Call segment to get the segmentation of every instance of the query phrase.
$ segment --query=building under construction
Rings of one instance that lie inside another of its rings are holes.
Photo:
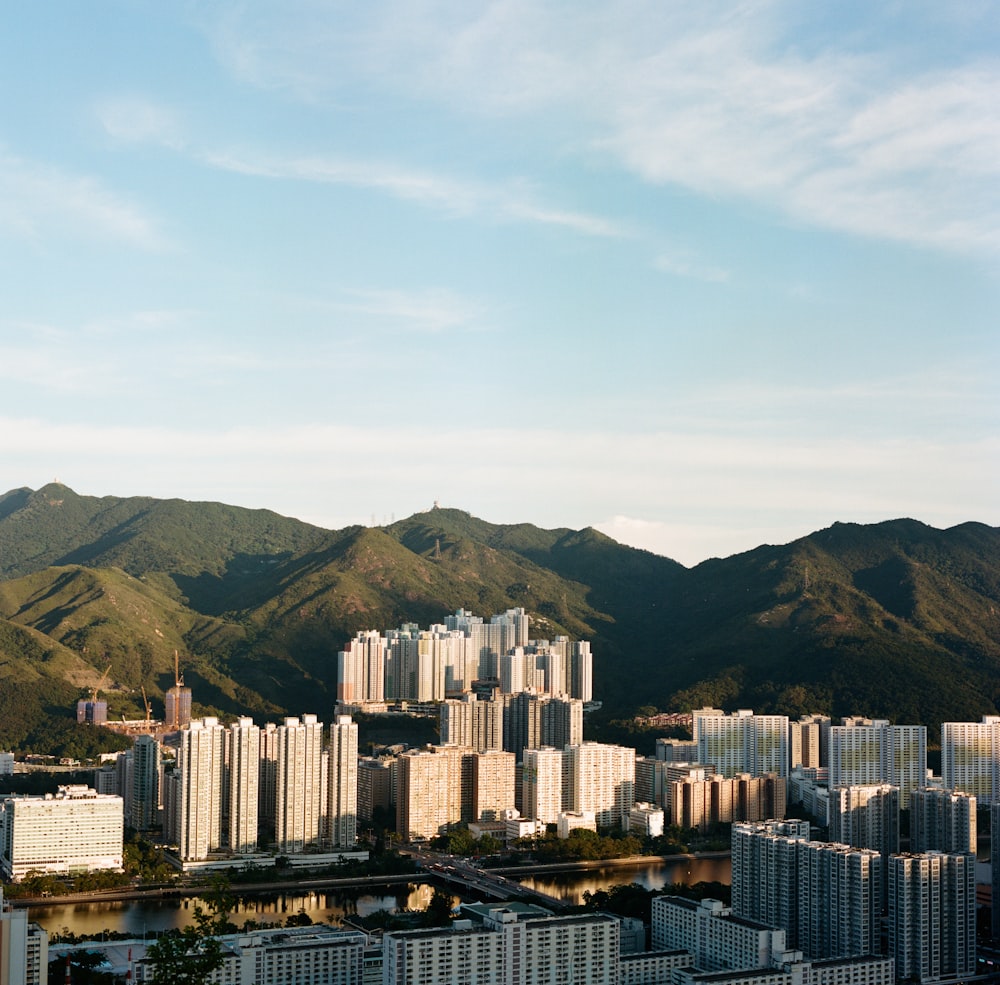
[[[98,695],[105,685],[111,670],[110,662],[101,677],[97,686],[93,688],[89,699],[82,699],[77,702],[77,722],[89,724],[106,724],[108,719],[108,708],[107,701],[98,699]]]
[[[175,649],[175,684],[165,694],[165,712],[164,725],[167,730],[174,731],[185,727],[191,722],[192,702],[192,695],[191,688],[184,686],[183,678],[179,670],[179,656]]]

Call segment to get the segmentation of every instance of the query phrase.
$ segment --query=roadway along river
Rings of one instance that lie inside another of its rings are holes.
[[[424,884],[398,890],[323,890],[299,894],[278,893],[241,900],[231,918],[238,927],[251,920],[264,924],[283,924],[289,917],[304,913],[314,922],[338,923],[345,915],[366,915],[379,910],[422,909],[428,905],[434,887]],[[129,934],[139,938],[192,923],[195,898],[179,900],[144,899],[127,901],[57,904],[30,908],[29,918],[43,926],[51,936],[65,929],[77,934],[99,934],[105,930]],[[728,884],[730,880],[730,858],[695,859],[667,862],[657,859],[626,866],[609,866],[568,873],[540,873],[518,880],[526,886],[575,903],[582,902],[584,892],[610,888],[614,884],[635,882],[649,889],[658,889],[675,882],[717,881]]]

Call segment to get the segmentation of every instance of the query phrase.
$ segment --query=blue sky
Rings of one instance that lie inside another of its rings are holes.
[[[85,495],[177,497],[267,508],[329,527],[399,519],[439,501],[493,521],[598,529],[687,564],[801,536],[836,521],[872,522],[907,515],[942,528],[968,520],[1000,524],[1000,3],[585,2],[53,2],[8,8],[0,38],[0,490],[60,480]]]

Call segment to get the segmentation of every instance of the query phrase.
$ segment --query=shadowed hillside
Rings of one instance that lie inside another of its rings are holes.
[[[435,509],[383,527],[329,531],[266,511],[176,500],[80,496],[54,483],[39,490],[15,489],[0,498],[0,709],[33,682],[32,714],[70,716],[74,702],[111,666],[108,698],[112,716],[141,714],[140,686],[157,702],[173,679],[173,652],[178,649],[199,710],[273,718],[283,713],[332,712],[337,652],[357,630],[437,622],[459,606],[485,617],[518,605],[530,613],[534,639],[562,634],[591,640],[595,657],[595,696],[604,701],[604,718],[629,716],[641,705],[677,711],[708,703],[788,712],[864,713],[930,725],[996,712],[1000,694],[1000,531],[974,522],[943,531],[906,519],[865,526],[840,523],[784,546],[769,546],[688,569],[669,559],[618,544],[595,530],[543,530],[527,524],[494,525],[455,509]],[[24,742],[25,729],[5,732],[0,720],[0,744]]]

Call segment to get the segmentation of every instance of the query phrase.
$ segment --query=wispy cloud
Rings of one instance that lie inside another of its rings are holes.
[[[671,275],[714,283],[722,283],[729,280],[729,272],[725,269],[704,263],[687,251],[670,251],[661,253],[655,257],[653,264],[655,268]]]
[[[95,108],[98,120],[109,136],[121,142],[152,143],[177,150],[182,148],[185,141],[182,123],[175,108],[139,95],[119,95],[101,100]]]
[[[482,330],[486,311],[485,306],[450,291],[433,289],[419,292],[407,292],[391,290],[351,292],[357,300],[336,303],[335,308],[371,316],[390,327],[425,333],[438,333],[457,330]]]
[[[111,239],[150,251],[164,250],[168,244],[159,222],[138,205],[117,194],[93,177],[71,173],[0,151],[0,229],[15,237],[40,243],[54,235],[70,235],[79,239]]]
[[[274,179],[304,181],[380,191],[402,200],[411,201],[458,216],[480,216],[501,221],[512,221],[561,227],[589,236],[618,237],[630,235],[629,231],[615,221],[586,213],[555,209],[540,202],[525,192],[518,181],[492,184],[462,179],[375,160],[359,160],[334,155],[283,157],[249,151],[208,151],[202,157],[206,163],[222,170]]]
[[[552,119],[559,134],[572,126],[577,149],[602,153],[650,184],[675,184],[707,195],[749,199],[808,224],[951,250],[996,254],[1000,249],[1000,71],[995,61],[972,55],[947,63],[918,60],[892,30],[839,36],[833,20],[817,15],[812,35],[803,9],[785,2],[670,5],[650,0],[623,0],[615,4],[528,3],[516,0],[477,5],[428,2],[380,5],[351,15],[306,4],[301,18],[273,18],[257,11],[228,16],[213,32],[221,59],[242,79],[256,85],[284,86],[304,99],[335,102],[355,94],[359,88],[448,104],[458,114],[531,124],[536,134]],[[947,26],[971,39],[988,25],[989,12],[968,6],[955,12]],[[934,33],[943,29],[942,14],[924,11]]]

